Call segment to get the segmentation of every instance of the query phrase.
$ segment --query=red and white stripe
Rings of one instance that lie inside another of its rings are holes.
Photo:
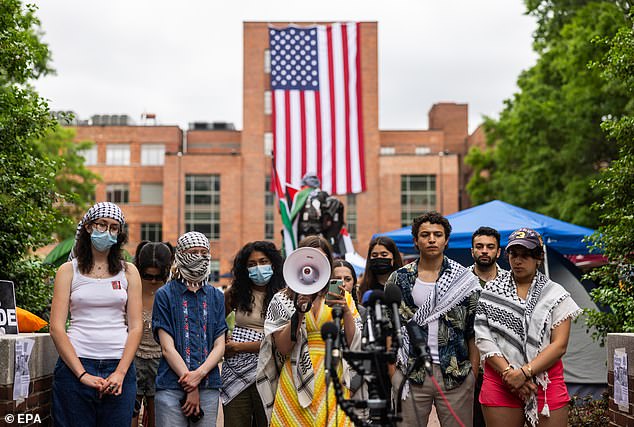
[[[319,91],[275,90],[272,95],[273,107],[274,161],[280,181],[299,187],[304,173],[315,172],[321,181],[321,188],[332,194],[358,193],[366,190],[364,163],[362,110],[361,96],[359,23],[337,24],[317,26],[318,40]]]

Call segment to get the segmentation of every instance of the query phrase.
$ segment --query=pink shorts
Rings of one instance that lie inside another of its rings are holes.
[[[524,404],[520,398],[511,392],[505,384],[501,376],[490,366],[486,362],[484,370],[484,376],[482,388],[479,397],[479,402],[485,406],[500,407],[523,408]],[[547,388],[547,401],[550,411],[556,410],[565,406],[569,403],[570,398],[564,381],[563,372],[563,364],[560,359],[548,370],[548,374],[550,381]],[[538,410],[540,413],[544,405],[544,391],[542,387],[538,386],[537,398],[538,400]]]

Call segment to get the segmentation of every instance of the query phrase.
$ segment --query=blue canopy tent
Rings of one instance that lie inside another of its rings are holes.
[[[471,236],[476,229],[481,226],[491,226],[500,232],[502,248],[506,245],[509,235],[515,230],[522,227],[529,227],[539,232],[542,236],[547,247],[557,250],[560,254],[589,254],[588,246],[583,242],[583,238],[592,234],[594,230],[572,224],[524,209],[512,205],[498,200],[490,202],[455,213],[447,216],[452,228],[449,244],[450,249],[471,249]],[[406,254],[416,254],[411,233],[411,227],[405,227],[400,229],[384,233],[379,233],[374,236],[387,236],[394,240],[401,253]]]
[[[594,230],[572,224],[511,205],[501,201],[496,200],[484,204],[448,215],[452,230],[446,255],[466,266],[473,263],[470,251],[472,233],[481,226],[489,226],[498,230],[501,235],[501,247],[505,246],[511,233],[518,228],[527,227],[534,229],[542,235],[546,248],[545,273],[566,288],[580,307],[597,310],[597,306],[587,293],[596,285],[588,280],[582,280],[580,271],[561,254],[589,254],[589,249],[583,239],[594,233]],[[598,398],[607,385],[606,350],[591,338],[592,330],[588,330],[585,321],[585,315],[581,315],[571,327],[568,351],[564,358],[565,378],[571,394],[585,395],[589,393]],[[416,255],[410,226],[393,231],[374,235],[392,238],[401,252],[406,255]],[[504,268],[509,268],[504,260],[500,259],[500,265]]]

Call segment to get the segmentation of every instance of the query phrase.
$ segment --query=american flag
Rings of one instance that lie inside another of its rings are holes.
[[[330,25],[320,25],[304,27],[269,28],[271,66],[271,83],[273,108],[274,164],[280,182],[299,187],[304,173],[313,172],[321,179],[321,189],[332,194],[358,193],[366,190],[365,180],[359,44],[359,23],[337,23]]]

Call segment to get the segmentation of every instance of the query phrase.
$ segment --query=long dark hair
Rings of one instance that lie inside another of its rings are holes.
[[[91,238],[86,228],[86,223],[80,229],[78,238],[76,242],[74,252],[77,259],[79,271],[84,274],[88,274],[94,266]],[[107,256],[108,264],[108,272],[113,276],[117,274],[122,270],[127,270],[126,264],[121,262],[124,260],[122,249],[123,245],[127,242],[128,237],[126,227],[121,227],[117,237],[117,243],[110,248]],[[92,221],[88,224],[92,224],[96,221]]]
[[[137,245],[134,262],[142,278],[142,276],[147,268],[158,268],[163,282],[167,282],[174,256],[174,247],[168,242],[153,242],[145,240]]]
[[[285,283],[283,277],[283,260],[280,253],[273,243],[266,241],[254,241],[246,244],[235,256],[232,269],[232,284],[228,291],[228,306],[232,309],[238,309],[249,313],[252,311],[253,299],[252,282],[249,276],[247,265],[248,258],[255,251],[262,252],[271,262],[273,271],[273,275],[266,287],[266,293],[261,315],[264,318],[269,304],[274,294],[285,287]]]
[[[393,271],[403,266],[402,258],[398,249],[395,243],[391,238],[383,236],[373,238],[369,244],[366,262],[370,260],[372,251],[376,245],[383,245],[393,256]],[[365,292],[376,288],[380,285],[374,272],[370,269],[366,267],[362,282],[359,289],[359,294],[362,296]]]

